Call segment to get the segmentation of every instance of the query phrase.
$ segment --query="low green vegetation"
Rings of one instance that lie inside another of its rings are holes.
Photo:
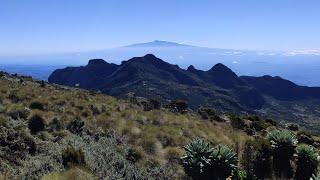
[[[288,127],[276,123],[272,120],[254,116],[244,116],[228,115],[207,107],[202,107],[196,112],[189,111],[187,102],[178,100],[166,105],[153,100],[139,101],[133,98],[129,101],[116,99],[99,93],[59,86],[18,76],[14,77],[4,73],[0,79],[0,179],[140,179],[211,179],[215,177],[220,180],[229,177],[236,179],[275,179],[279,177],[304,177],[317,176],[318,150],[320,143],[320,138],[316,135],[300,130],[284,130]],[[283,168],[282,161],[291,165],[289,169]],[[302,167],[310,167],[310,172],[301,172]]]

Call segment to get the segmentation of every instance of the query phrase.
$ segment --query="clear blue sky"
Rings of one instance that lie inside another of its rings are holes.
[[[97,49],[102,49],[158,39],[209,47],[243,49],[305,49],[320,48],[320,0],[314,0],[0,0],[0,55],[49,53],[54,52],[83,51]]]

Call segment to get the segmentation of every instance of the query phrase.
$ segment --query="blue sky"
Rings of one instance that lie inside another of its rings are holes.
[[[320,0],[314,0],[0,0],[0,55],[35,54],[62,52],[83,51],[115,47],[134,43],[151,41],[157,39],[217,48],[282,50],[293,49],[311,49],[320,48]]]

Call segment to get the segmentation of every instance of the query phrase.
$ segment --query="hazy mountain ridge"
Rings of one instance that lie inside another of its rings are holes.
[[[318,50],[273,51],[253,50],[243,50],[216,48],[201,47],[180,43],[156,40],[151,42],[141,43],[114,48],[90,51],[86,52],[79,51],[79,52],[28,56],[6,57],[0,57],[0,65],[2,70],[9,71],[13,73],[18,73],[26,75],[31,75],[38,78],[48,77],[52,71],[43,71],[43,69],[50,69],[46,66],[79,66],[87,64],[87,60],[92,58],[105,59],[112,63],[119,64],[124,60],[129,58],[151,53],[167,61],[172,64],[177,64],[181,67],[186,69],[192,63],[197,69],[208,70],[213,66],[211,64],[222,63],[233,69],[238,75],[255,76],[262,76],[266,74],[274,76],[280,76],[290,80],[300,85],[316,86],[320,86],[319,78],[315,78],[320,75],[318,70],[320,66]],[[25,65],[38,65],[38,69],[32,72],[26,67],[23,69],[16,69],[14,64]],[[42,73],[34,73],[36,71]]]
[[[112,65],[101,60],[95,60],[106,66],[115,67],[109,70],[106,67],[104,76],[95,75],[90,63],[84,67],[78,67],[56,70],[49,78],[49,82],[71,86],[76,86],[86,89],[97,90],[110,95],[125,97],[129,93],[133,93],[139,96],[156,99],[164,101],[179,99],[187,100],[194,109],[200,106],[208,106],[213,107],[222,111],[227,111],[236,113],[245,112],[250,113],[254,112],[272,117],[285,118],[284,120],[300,121],[300,124],[304,124],[303,112],[312,116],[318,113],[312,113],[309,111],[317,111],[318,107],[311,107],[314,102],[308,104],[309,100],[316,101],[320,101],[320,88],[311,88],[303,86],[299,86],[287,80],[277,77],[266,76],[260,77],[238,76],[230,69],[221,63],[217,64],[207,71],[196,70],[192,65],[186,71],[175,65],[170,64],[150,54],[143,57],[136,57],[127,61],[123,61],[120,65]],[[312,109],[306,109],[300,113],[291,113],[290,106],[309,107]],[[314,116],[314,121],[319,122],[318,116]],[[306,102],[309,106],[304,106]],[[310,121],[310,116],[307,120]],[[267,112],[272,111],[272,113]]]

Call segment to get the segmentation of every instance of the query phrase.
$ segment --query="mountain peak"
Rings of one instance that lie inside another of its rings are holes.
[[[96,65],[107,64],[107,62],[105,60],[101,59],[91,59],[90,61],[89,59],[88,65]]]
[[[219,70],[223,69],[225,70],[230,68],[227,67],[227,66],[221,63],[218,63],[212,67],[209,71],[214,70],[221,69]]]
[[[219,63],[215,65],[209,70],[208,71],[209,73],[213,73],[226,74],[234,74],[236,77],[236,74],[229,68],[223,64],[221,63]]]
[[[193,71],[197,69],[192,65],[191,65],[186,69],[189,71]]]
[[[189,45],[183,44],[174,42],[158,40],[154,40],[154,41],[143,43],[141,43],[133,44],[125,47],[192,47]]]
[[[150,59],[158,59],[155,55],[151,54],[147,54],[143,57],[145,58]]]

